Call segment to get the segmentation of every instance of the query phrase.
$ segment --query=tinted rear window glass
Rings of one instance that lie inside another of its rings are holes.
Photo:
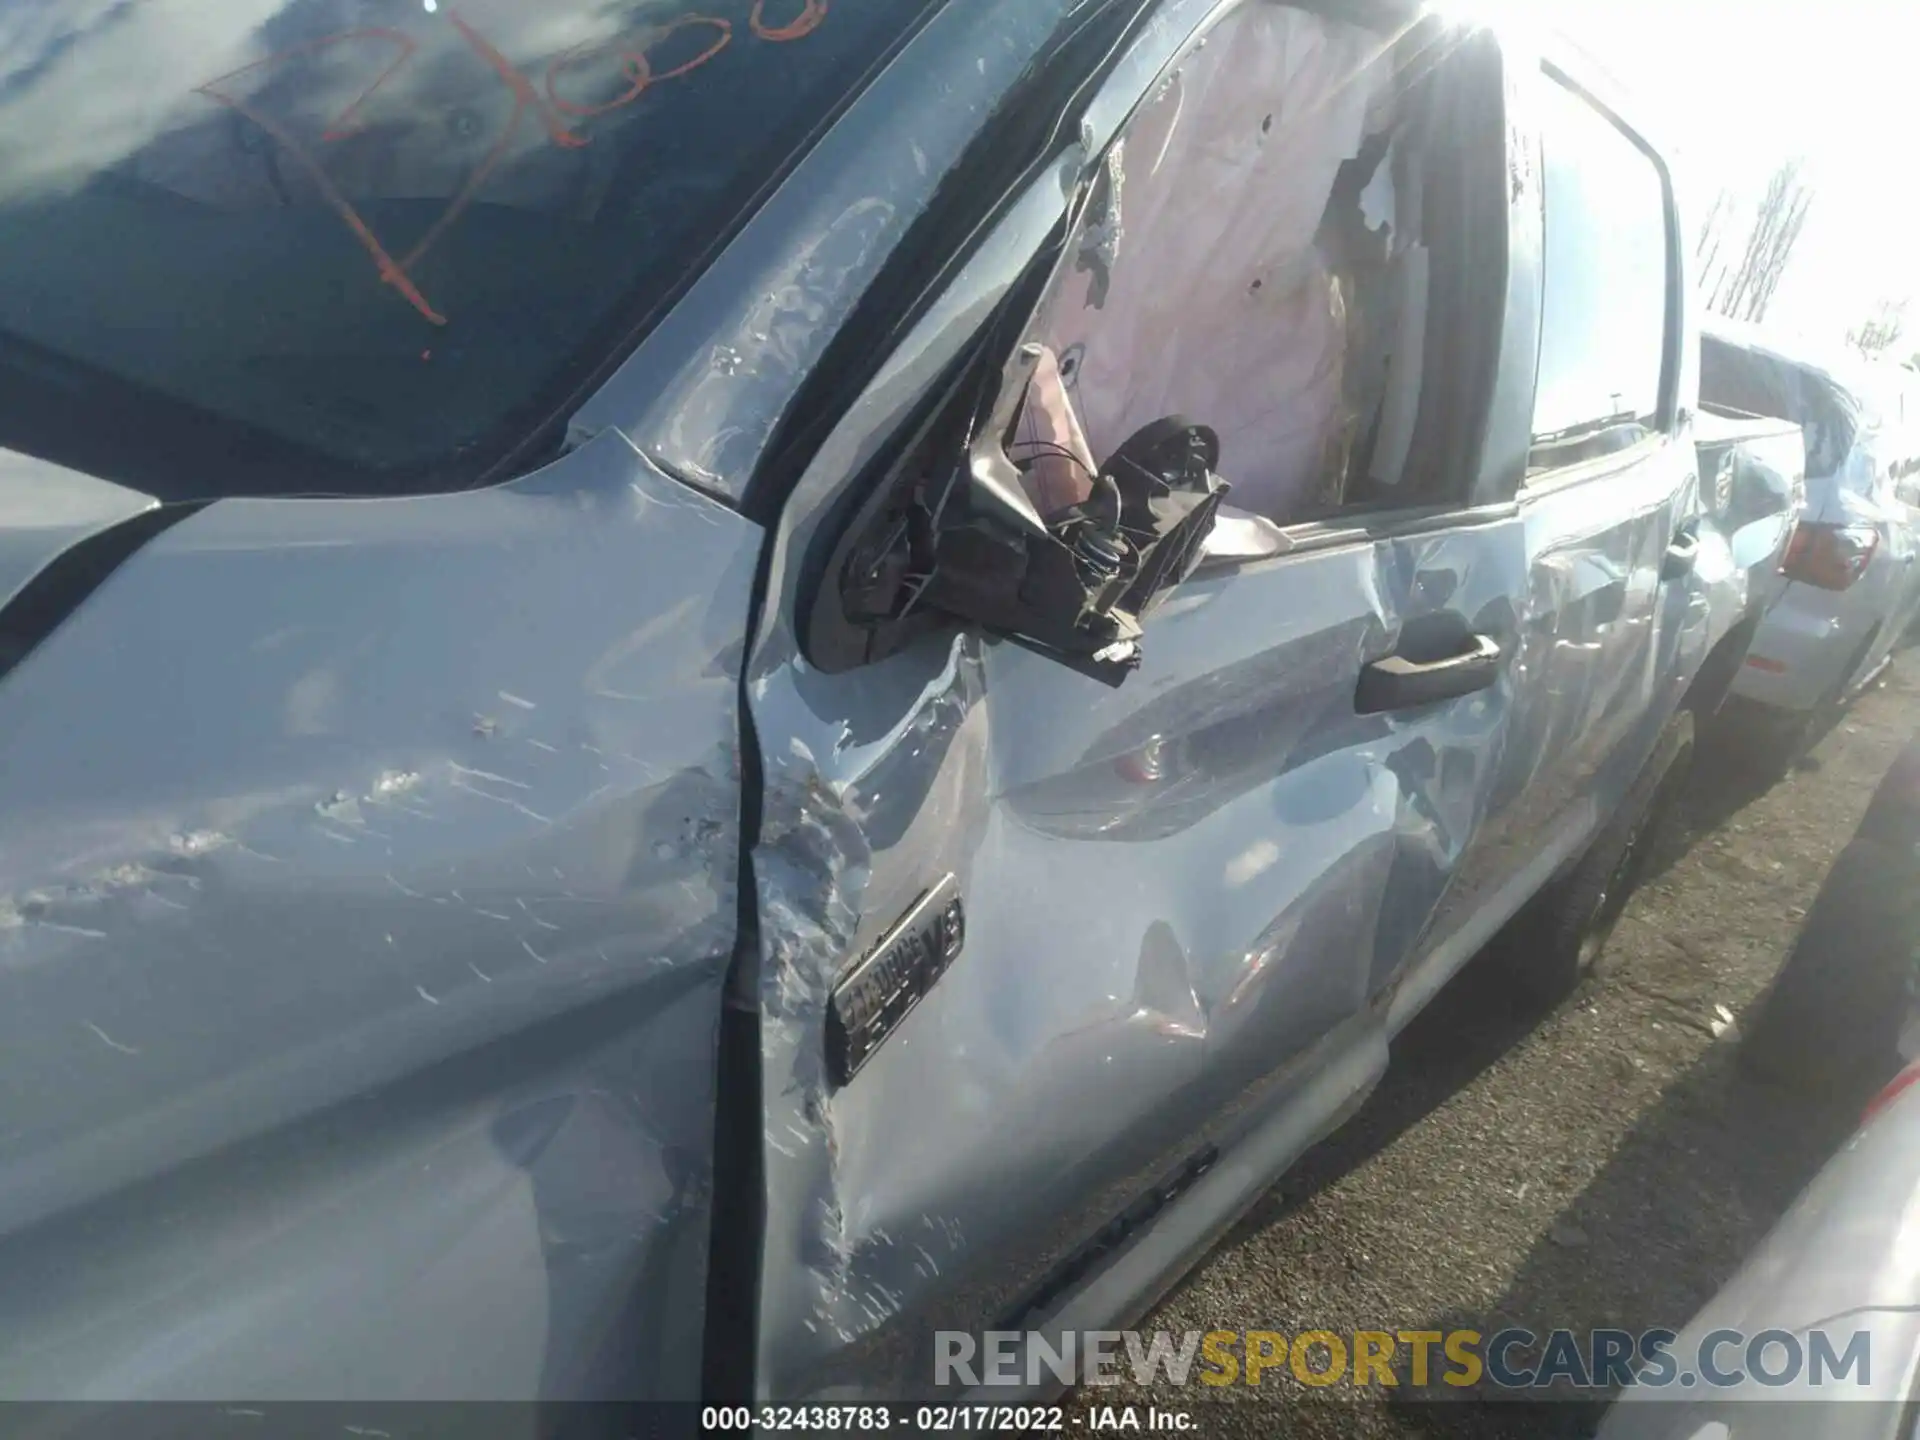
[[[0,442],[172,496],[405,489],[524,437],[694,270],[779,171],[930,6],[910,0],[712,0],[697,14],[642,0],[41,0],[0,14]]]
[[[1544,308],[1534,420],[1537,468],[1560,457],[1567,441],[1612,430],[1628,441],[1654,422],[1659,408],[1668,308],[1669,237],[1665,188],[1655,164],[1604,114],[1564,85],[1544,83],[1543,141],[1545,208]]]

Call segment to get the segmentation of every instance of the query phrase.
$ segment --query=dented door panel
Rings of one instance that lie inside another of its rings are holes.
[[[1396,972],[1474,841],[1510,706],[1506,687],[1401,715],[1357,716],[1353,692],[1361,664],[1392,649],[1410,622],[1446,613],[1508,644],[1523,567],[1519,525],[1510,518],[1397,540],[1353,544],[1193,580],[1148,623],[1143,669],[1116,691],[1025,650],[964,634],[932,639],[880,665],[830,677],[808,671],[779,632],[763,637],[749,677],[766,787],[765,823],[753,859],[765,927],[762,981],[768,1228],[762,1284],[761,1390],[782,1397],[852,1388],[891,1395],[928,1390],[934,1329],[984,1329],[1047,1293],[1052,1270],[1166,1172],[1212,1142],[1227,1145],[1309,1046],[1365,1013]],[[966,903],[965,950],[849,1084],[835,1087],[821,1047],[829,993],[839,975],[927,889],[952,874]]]
[[[1682,584],[1663,582],[1660,573],[1668,542],[1690,512],[1691,491],[1681,470],[1689,446],[1662,439],[1635,462],[1522,499],[1522,524],[1527,560],[1520,638],[1513,657],[1515,702],[1505,755],[1495,772],[1485,845],[1435,920],[1427,948],[1442,948],[1456,935],[1487,936],[1485,907],[1511,909],[1527,895],[1502,897],[1502,891],[1536,854],[1552,853],[1555,865],[1577,858],[1587,837],[1616,809],[1708,649],[1707,608],[1691,576]]]
[[[1642,461],[1524,503],[1533,561],[1530,611],[1536,620],[1527,655],[1554,701],[1540,706],[1542,771],[1534,779],[1552,803],[1563,807],[1585,794],[1608,760],[1625,743],[1650,708],[1655,658],[1654,629],[1664,553],[1684,520],[1682,478],[1676,467],[1684,447],[1662,440]]]
[[[474,1398],[694,1396],[708,1232],[712,1088],[721,985],[734,937],[739,829],[737,673],[759,530],[654,470],[622,436],[610,434],[522,481],[488,492],[392,501],[222,501],[137,551],[0,684],[0,1258],[11,1279],[0,1305],[0,1394],[54,1397]]]
[[[1527,568],[1520,642],[1513,656],[1514,713],[1489,808],[1485,844],[1440,909],[1422,951],[1459,963],[1560,867],[1578,857],[1595,828],[1615,811],[1709,649],[1739,613],[1741,601],[1716,582],[1711,563],[1673,581],[1662,577],[1667,547],[1698,513],[1694,450],[1684,410],[1692,405],[1690,299],[1682,282],[1684,249],[1673,239],[1667,343],[1678,374],[1666,377],[1670,428],[1615,456],[1529,478],[1528,439],[1543,320],[1545,205],[1537,55],[1510,49],[1507,94],[1510,169],[1509,282],[1500,390],[1490,421],[1486,474],[1500,476],[1497,494],[1519,494]]]

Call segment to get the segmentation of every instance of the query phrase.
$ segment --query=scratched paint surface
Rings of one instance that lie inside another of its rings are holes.
[[[793,389],[943,172],[1073,5],[1004,0],[944,11],[820,144],[646,344],[647,357],[574,418],[580,453],[501,491],[383,504],[222,502],[139,553],[0,690],[0,1095],[11,1130],[0,1126],[0,1396],[365,1398],[690,1397],[697,1382],[708,1207],[713,1023],[735,908],[737,691],[755,530],[664,478],[635,448],[698,476],[692,450],[641,443],[697,383],[684,434],[740,437],[697,450],[735,494]],[[650,87],[604,115],[570,114],[617,100],[643,72],[624,50],[579,53],[581,16],[473,1],[457,13],[523,73],[584,146],[556,144],[532,101],[518,128],[528,164],[503,161],[409,277],[448,325],[422,316],[261,127],[197,86],[288,98],[294,77],[233,72],[342,28],[435,26],[445,80],[495,107],[478,118],[441,103],[439,129],[401,115],[398,75],[329,143],[319,137],[379,75],[347,66],[347,45],[299,58],[312,103],[273,113],[325,156],[339,191],[402,261],[481,159],[519,96],[445,16],[376,3],[331,8],[322,28],[284,24],[293,6],[151,2],[95,17],[62,2],[0,94],[0,243],[38,283],[0,326],[56,314],[74,341],[154,336],[125,361],[144,383],[200,386],[268,418],[298,388],[307,432],[354,456],[474,430],[504,383],[471,367],[512,362],[566,322],[606,253],[632,268],[670,222],[704,226],[690,150],[734,120],[786,144],[771,108],[829,54],[858,55],[862,15],[911,21],[910,6],[835,0],[811,34],[762,37],[744,0],[699,7],[732,23],[728,47],[668,80],[719,32],[688,24],[646,53]],[[220,181],[167,216],[299,257],[310,287],[235,259],[244,245],[149,244],[169,264],[213,255],[218,276],[176,267],[159,286],[108,239],[130,231],[125,187],[68,183],[136,157],[137,180],[179,194],[196,175]],[[183,494],[383,489],[336,465],[302,488],[265,469],[236,474],[223,452],[189,456]],[[412,189],[348,156],[378,139],[447,158]],[[152,116],[179,114],[232,167],[209,172],[191,144],[142,152]],[[568,226],[619,181],[636,229]],[[619,174],[601,137],[646,123],[646,164]],[[107,109],[91,127],[65,124],[80,75]],[[819,11],[766,3],[770,31]],[[272,194],[270,155],[297,205]],[[215,356],[181,340],[224,333]],[[217,326],[191,304],[217,292]]]
[[[707,1233],[714,1050],[721,982],[735,931],[737,666],[758,531],[656,472],[615,434],[512,486],[473,494],[387,502],[226,502],[175,528],[134,558],[0,686],[0,1264],[20,1280],[0,1301],[0,1395],[692,1396]],[[593,1380],[587,1362],[613,1341],[628,1358]],[[455,1308],[477,1328],[425,1342]],[[118,1220],[71,1218],[93,1200]]]

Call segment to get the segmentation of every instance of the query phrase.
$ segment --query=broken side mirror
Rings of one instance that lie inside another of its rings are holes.
[[[981,423],[955,425],[936,415],[913,438],[882,484],[835,541],[815,579],[803,630],[809,662],[830,673],[877,661],[944,623],[967,622],[1040,651],[1110,684],[1118,685],[1139,663],[1143,621],[1156,604],[1196,568],[1228,486],[1218,476],[1219,442],[1211,428],[1174,415],[1140,429],[1100,466],[1087,500],[1044,518],[1032,505],[1002,441],[1025,391],[1019,384],[999,387],[1000,401]]]

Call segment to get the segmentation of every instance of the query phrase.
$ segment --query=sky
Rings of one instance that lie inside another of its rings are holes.
[[[1883,301],[1911,301],[1900,357],[1920,350],[1920,0],[1492,0],[1562,31],[1647,108],[1660,139],[1677,153],[1701,214],[1723,183],[1750,204],[1761,193],[1772,170],[1783,160],[1802,156],[1816,198],[1804,233],[1766,322],[1822,345],[1836,346]]]

